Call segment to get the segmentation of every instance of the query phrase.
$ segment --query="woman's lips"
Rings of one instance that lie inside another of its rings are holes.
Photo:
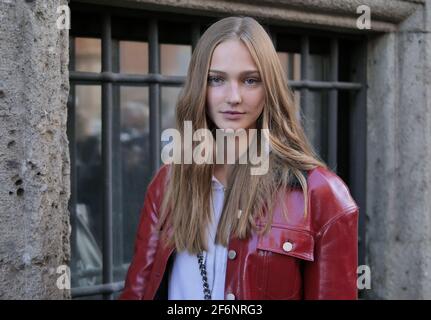
[[[237,120],[241,118],[245,113],[236,111],[223,111],[225,112],[220,112],[222,113],[224,118],[228,120]]]

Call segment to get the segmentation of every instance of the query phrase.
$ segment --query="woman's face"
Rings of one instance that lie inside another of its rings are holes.
[[[256,128],[256,121],[261,113],[263,108],[264,96],[264,88],[257,68],[247,48],[243,42],[239,40],[229,40],[223,42],[216,46],[211,59],[208,77],[207,95],[206,97],[208,114],[217,127],[221,129],[247,129]]]

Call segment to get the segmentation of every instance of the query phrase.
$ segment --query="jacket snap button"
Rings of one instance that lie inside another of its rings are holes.
[[[231,293],[229,293],[226,295],[226,299],[229,300],[235,300],[235,295]]]
[[[232,250],[229,250],[228,254],[228,258],[231,260],[235,259],[236,255],[236,251]]]
[[[292,243],[287,241],[288,242],[284,242],[283,245],[283,250],[287,252],[291,251],[293,247]]]

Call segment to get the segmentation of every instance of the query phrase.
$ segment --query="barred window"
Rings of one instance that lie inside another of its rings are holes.
[[[122,290],[127,269],[132,258],[135,235],[146,188],[151,178],[160,165],[161,133],[164,129],[175,126],[175,103],[184,80],[193,49],[203,31],[218,19],[207,17],[109,7],[71,2],[72,26],[70,33],[70,94],[68,104],[68,134],[70,146],[72,191],[69,208],[72,226],[72,294],[74,298],[113,299]],[[348,185],[361,210],[359,222],[359,264],[364,264],[365,256],[364,236],[365,170],[365,141],[366,39],[362,36],[339,33],[324,30],[264,25],[274,43],[290,84],[295,93],[295,101],[300,107],[302,120],[307,134],[317,152]]]

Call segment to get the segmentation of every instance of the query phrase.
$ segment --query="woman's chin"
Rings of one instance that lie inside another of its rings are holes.
[[[234,130],[245,129],[245,126],[242,125],[238,123],[239,124],[225,123],[224,123],[219,126],[217,126],[218,129],[227,130]]]

